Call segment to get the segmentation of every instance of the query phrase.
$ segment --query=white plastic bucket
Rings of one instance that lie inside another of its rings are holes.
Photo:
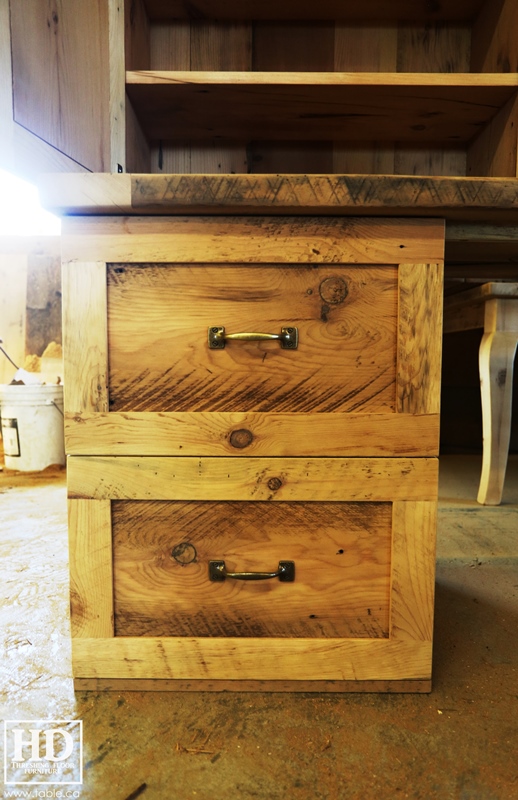
[[[53,464],[65,464],[63,412],[63,385],[0,385],[0,410],[5,464],[6,468],[21,471],[40,471]]]

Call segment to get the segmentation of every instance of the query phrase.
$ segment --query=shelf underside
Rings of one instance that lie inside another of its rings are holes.
[[[313,0],[251,0],[247,2],[240,0],[144,0],[149,18],[155,20],[179,19],[262,20],[341,20],[358,21],[381,20],[398,20],[425,21],[438,19],[456,21],[468,21],[477,14],[484,0],[450,0],[446,2],[418,2],[414,0],[365,0],[361,3],[346,2],[348,0],[321,0],[316,8]]]
[[[139,71],[126,73],[127,92],[146,136],[151,140],[204,141],[218,139],[229,141],[269,140],[276,141],[392,141],[456,146],[471,141],[518,90],[518,74],[456,74],[338,73],[169,72]]]

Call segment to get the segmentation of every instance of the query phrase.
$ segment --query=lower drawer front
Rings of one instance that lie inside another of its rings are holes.
[[[392,531],[392,503],[386,502],[205,502],[121,500],[112,502],[115,636],[276,637],[386,638],[389,634],[390,571]],[[228,577],[221,582],[209,578],[209,561],[225,561],[226,572],[276,572],[280,561],[294,562],[294,581],[284,582],[278,578],[245,580]]]
[[[266,688],[311,690],[311,681],[334,691],[355,688],[387,690],[390,682],[396,691],[430,690],[433,617],[437,470],[436,459],[356,459],[114,458],[70,456],[68,466],[73,664],[75,679],[107,682],[89,688],[115,688],[113,681],[145,682],[164,681],[173,688],[245,688],[255,681]],[[294,562],[294,579],[243,580],[228,575],[224,580],[211,581],[210,561],[224,562],[227,573],[276,573],[280,562]]]

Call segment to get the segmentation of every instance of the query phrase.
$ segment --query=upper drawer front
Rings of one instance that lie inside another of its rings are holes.
[[[155,455],[241,455],[250,456],[313,455],[397,456],[436,455],[438,447],[442,296],[443,225],[438,220],[393,220],[322,218],[202,218],[96,218],[64,221],[63,257],[66,446],[68,454]],[[284,328],[298,332],[298,347],[282,347],[278,338]],[[210,347],[208,329],[225,330],[225,347]],[[265,334],[271,338],[247,340],[246,334]]]
[[[397,268],[392,266],[369,267],[331,266],[249,266],[111,264],[107,265],[109,374],[108,385],[110,411],[202,411],[335,412],[394,411],[396,398],[397,322]],[[282,347],[278,340],[227,340],[219,350],[209,347],[208,329],[223,326],[227,335],[258,332],[279,335],[284,327],[298,329],[298,347]]]

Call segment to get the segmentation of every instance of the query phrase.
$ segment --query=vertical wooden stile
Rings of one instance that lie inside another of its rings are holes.
[[[401,413],[422,414],[439,414],[440,404],[441,343],[442,323],[442,292],[443,268],[442,264],[401,264],[399,270],[399,317],[397,410]]]
[[[114,636],[113,615],[113,592],[112,547],[110,500],[80,500],[69,500],[69,539],[71,595],[71,621],[73,636],[77,638],[110,638]]]
[[[126,117],[125,102],[124,15],[123,6],[118,0],[109,0],[108,11],[108,25],[109,43],[108,47],[109,69],[109,116],[110,138],[110,162],[108,171],[116,173],[126,171]]]
[[[67,413],[100,412],[108,410],[108,391],[107,387],[108,371],[106,264],[102,262],[89,262],[77,263],[63,262],[63,328],[65,332],[64,344],[65,394],[65,408]]]
[[[398,501],[393,504],[393,534],[391,572],[390,638],[400,641],[432,641],[433,633],[433,622],[435,575],[436,507],[436,502],[404,502]]]

